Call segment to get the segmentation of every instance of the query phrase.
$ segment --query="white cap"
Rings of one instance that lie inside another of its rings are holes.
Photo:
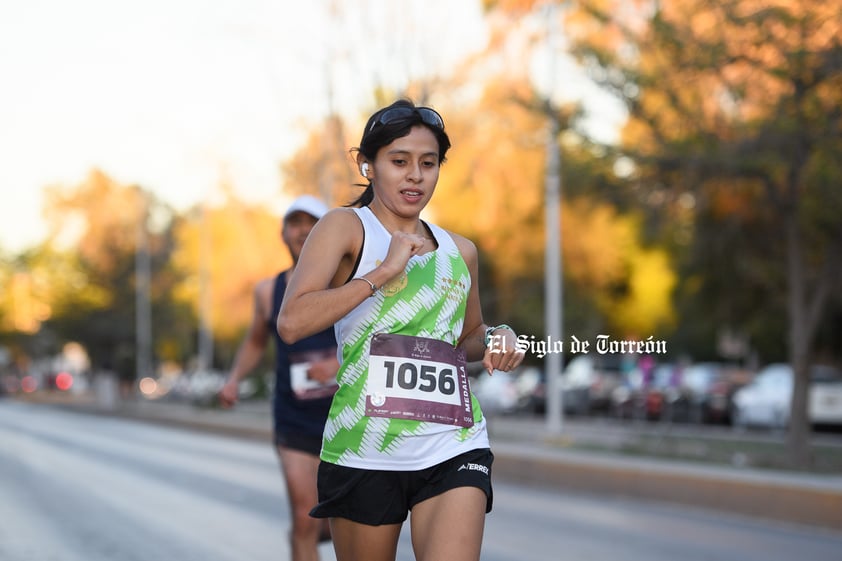
[[[320,199],[311,195],[302,195],[295,199],[286,210],[284,214],[284,221],[292,214],[296,212],[304,212],[318,219],[319,219],[327,213],[329,209]]]

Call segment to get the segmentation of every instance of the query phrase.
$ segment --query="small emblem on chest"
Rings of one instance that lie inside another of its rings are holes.
[[[405,271],[399,275],[384,284],[381,288],[381,292],[387,297],[395,296],[407,286],[407,275]],[[382,262],[381,260],[377,260],[375,265],[379,266]]]

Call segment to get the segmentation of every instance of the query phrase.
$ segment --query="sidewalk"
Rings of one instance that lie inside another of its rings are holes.
[[[584,432],[573,427],[559,437],[548,437],[542,419],[492,417],[488,423],[495,459],[493,470],[496,478],[543,486],[551,486],[574,491],[679,503],[700,507],[842,531],[842,474],[822,475],[708,465],[697,463],[627,456],[607,451],[584,451],[572,448],[571,443],[576,438],[585,438]],[[142,400],[121,403],[105,408],[91,400],[78,399],[55,404],[92,413],[110,415],[270,442],[272,429],[269,403],[243,403],[230,410],[197,407],[186,403]],[[599,436],[604,439],[620,438],[616,432],[604,429]]]

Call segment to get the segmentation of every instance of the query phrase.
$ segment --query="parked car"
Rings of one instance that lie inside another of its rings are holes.
[[[516,384],[512,375],[503,371],[497,371],[492,375],[481,375],[470,380],[471,390],[479,402],[483,412],[487,415],[510,414],[516,412],[518,400]]]
[[[641,372],[637,369],[623,375],[620,382],[613,390],[611,396],[611,411],[614,416],[622,419],[627,418],[642,418],[647,415],[643,393],[643,377]]]
[[[737,390],[747,384],[750,379],[750,374],[746,370],[730,364],[714,362],[702,362],[689,365],[681,373],[681,383],[682,393],[686,400],[688,421],[712,424],[730,424],[733,407],[733,397]]]
[[[521,366],[517,372],[516,386],[519,399],[518,410],[523,413],[536,414],[543,414],[546,410],[546,375],[539,368],[532,366]]]
[[[842,428],[842,371],[830,367],[817,366],[811,374],[811,386],[808,395],[808,408],[810,421],[814,426]]]
[[[482,371],[475,377],[470,378],[471,389],[481,405],[483,412],[489,415],[504,414],[512,414],[524,412],[534,412],[539,405],[535,401],[538,395],[538,388],[541,383],[541,375],[539,370],[533,367],[523,367],[513,372],[495,371],[492,376]]]
[[[674,364],[663,364],[656,367],[648,384],[644,391],[645,410],[648,418],[652,420],[681,421],[688,421],[689,400],[686,390],[681,384],[681,377],[683,373],[681,366]]]
[[[611,397],[615,389],[621,385],[623,378],[622,357],[615,355],[579,355],[572,359],[563,372],[561,384],[563,395],[563,408],[565,413],[583,415],[595,412],[609,412],[612,404]]]
[[[777,363],[763,368],[751,383],[740,389],[734,394],[732,415],[734,425],[743,427],[752,426],[775,428],[785,428],[789,423],[794,377],[792,368],[789,364]],[[834,424],[842,424],[842,371],[828,366],[816,365],[811,368],[808,395],[808,420],[815,425]]]
[[[616,388],[612,394],[612,411],[618,418],[628,418],[652,420],[681,420],[686,418],[686,400],[683,395],[679,383],[680,366],[670,363],[657,364],[651,371],[650,375],[645,375],[638,367],[625,373],[621,385]]]

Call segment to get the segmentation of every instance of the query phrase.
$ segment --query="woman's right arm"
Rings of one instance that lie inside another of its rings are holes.
[[[289,345],[330,327],[372,294],[371,286],[363,280],[344,282],[352,272],[354,264],[363,242],[363,231],[361,222],[354,212],[348,209],[334,209],[324,216],[310,232],[289,281],[277,320],[277,329],[280,337]],[[395,276],[403,270],[403,265],[388,257],[381,265],[366,274],[366,278],[378,287]]]
[[[331,288],[340,270],[356,253],[353,244],[360,245],[362,231],[360,221],[348,209],[337,209],[327,213],[310,231],[293,272],[289,277],[282,304],[275,324],[281,339],[290,344],[324,330],[346,314],[364,298],[371,289],[362,282]]]

